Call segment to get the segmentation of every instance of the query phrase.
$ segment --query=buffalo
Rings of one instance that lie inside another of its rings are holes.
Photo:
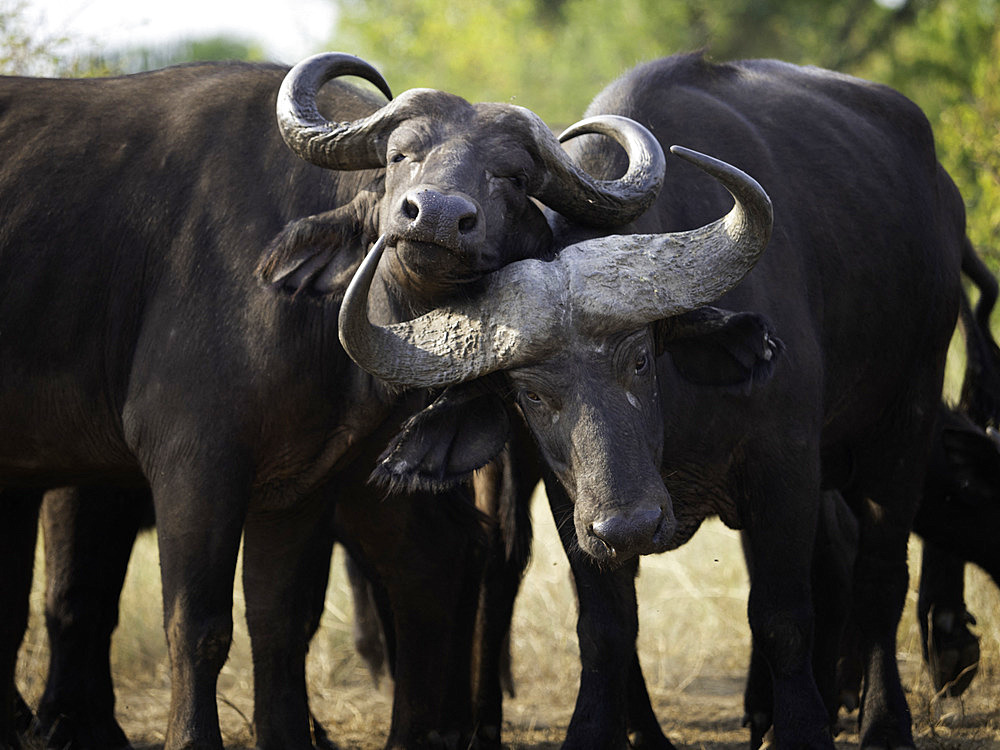
[[[924,495],[914,521],[914,531],[922,537],[924,544],[917,612],[921,628],[924,653],[935,688],[949,695],[960,695],[968,686],[978,669],[979,641],[967,628],[976,621],[966,608],[964,601],[964,562],[968,561],[980,566],[1000,587],[1000,553],[995,542],[995,530],[1000,528],[1000,450],[994,433],[987,434],[960,410],[941,407],[928,468]]]
[[[469,103],[445,92],[414,89],[388,102],[335,80],[358,75],[391,95],[378,71],[354,57],[333,53],[304,61],[292,71],[271,65],[197,64],[119,78],[78,80],[0,79],[0,213],[0,487],[0,546],[2,550],[0,744],[17,746],[13,664],[25,626],[38,488],[69,485],[151,492],[156,516],[172,687],[165,748],[221,748],[214,686],[230,644],[233,573],[242,534],[244,579],[255,672],[255,728],[259,747],[312,748],[303,669],[308,640],[317,623],[335,534],[383,587],[394,614],[395,697],[388,747],[470,734],[469,647],[483,556],[482,524],[463,486],[438,495],[360,492],[378,453],[402,421],[426,404],[426,392],[391,389],[352,364],[337,342],[337,313],[345,286],[375,236],[388,236],[389,264],[378,276],[372,313],[382,324],[405,320],[464,293],[506,263],[551,252],[551,232],[537,201],[584,223],[609,226],[630,222],[650,205],[662,180],[663,156],[645,128],[617,117],[596,126],[626,147],[631,165],[619,179],[595,180],[576,166],[537,117],[518,106]]]
[[[43,739],[47,748],[125,748],[130,745],[115,716],[115,698],[110,661],[111,638],[118,623],[119,598],[130,554],[138,531],[154,527],[152,501],[148,491],[85,486],[57,488],[46,492],[41,504],[40,525],[43,530],[45,561],[45,624],[49,654],[46,686],[33,716],[23,699],[18,700],[21,733],[30,731]],[[375,609],[377,597],[361,566],[347,553],[343,556],[353,599],[355,647],[377,680],[386,657]],[[324,731],[314,719],[313,735]]]
[[[633,575],[637,555],[666,551],[684,543],[711,513],[747,535],[753,567],[748,616],[754,643],[769,669],[773,690],[773,727],[779,745],[831,747],[830,718],[837,709],[836,681],[827,659],[812,668],[813,644],[831,642],[826,619],[814,616],[812,565],[823,490],[838,490],[857,519],[858,535],[852,594],[865,679],[860,728],[862,747],[912,747],[911,720],[895,662],[895,633],[907,586],[906,547],[921,493],[940,398],[945,355],[961,304],[961,273],[978,262],[966,237],[962,197],[936,158],[931,129],[919,107],[889,88],[828,71],[763,60],[713,64],[696,53],[658,60],[629,71],[596,98],[587,114],[625,116],[645,123],[662,144],[680,143],[739,166],[743,171],[676,149],[711,172],[715,180],[679,163],[651,208],[633,222],[600,231],[555,211],[549,214],[556,260],[516,262],[492,276],[480,295],[399,325],[373,325],[365,315],[365,291],[378,257],[360,269],[341,309],[341,340],[359,365],[398,387],[446,387],[436,404],[413,419],[383,457],[378,473],[393,484],[432,484],[441,472],[431,446],[475,422],[484,436],[502,429],[494,421],[469,415],[468,401],[512,403],[525,419],[553,476],[547,485],[578,582],[583,682],[566,747],[622,747],[636,627]],[[624,169],[618,150],[590,136],[568,144],[577,162],[596,175],[611,177]],[[485,436],[463,456],[469,462],[488,460]],[[730,204],[719,179],[737,200],[731,212],[704,230],[691,230],[725,213]],[[973,327],[966,336],[989,339],[988,330]]]

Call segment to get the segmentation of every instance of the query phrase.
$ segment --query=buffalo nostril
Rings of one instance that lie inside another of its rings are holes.
[[[476,229],[477,221],[477,215],[474,213],[470,213],[460,218],[458,226],[461,233],[468,233]]]
[[[613,557],[627,557],[637,554],[647,554],[658,550],[658,534],[662,534],[670,524],[670,520],[659,506],[639,509],[633,509],[629,512],[610,515],[592,522],[588,527],[588,534],[597,539],[609,550]]]
[[[602,537],[599,531],[595,529],[595,524],[591,523],[588,527],[588,534],[599,540],[607,552],[612,558],[616,557],[616,549],[603,537]]]

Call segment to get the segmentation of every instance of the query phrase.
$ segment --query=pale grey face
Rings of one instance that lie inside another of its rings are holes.
[[[633,556],[663,551],[670,546],[675,524],[670,499],[658,472],[663,445],[663,425],[658,399],[653,340],[648,327],[638,331],[596,339],[575,335],[562,353],[538,364],[508,372],[515,400],[539,446],[547,465],[552,469],[575,504],[574,519],[580,548],[598,560],[619,562]]]

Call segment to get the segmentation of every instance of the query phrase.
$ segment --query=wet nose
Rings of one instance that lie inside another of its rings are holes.
[[[414,188],[407,192],[403,198],[401,210],[408,223],[408,236],[418,240],[434,242],[445,245],[454,245],[459,239],[476,231],[479,223],[479,213],[476,204],[468,198],[460,194],[446,193],[427,188]]]
[[[673,528],[668,529],[667,516],[660,507],[639,509],[630,513],[615,513],[600,518],[589,525],[588,534],[600,541],[613,559],[626,559],[635,555],[661,551],[673,533]]]

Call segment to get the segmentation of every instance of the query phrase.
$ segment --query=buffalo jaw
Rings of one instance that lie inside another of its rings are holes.
[[[747,174],[714,158],[675,146],[671,151],[692,162],[724,184],[736,201],[731,211],[722,218],[696,230],[650,235],[612,235],[586,240],[564,248],[551,263],[528,259],[509,264],[484,278],[478,295],[405,322],[384,327],[373,326],[368,319],[368,293],[388,238],[381,238],[352,280],[341,307],[339,319],[341,344],[356,363],[374,376],[399,387],[436,387],[470,380],[493,372],[538,362],[565,346],[566,340],[575,333],[604,336],[640,328],[659,319],[674,316],[710,304],[739,283],[754,266],[768,243],[772,224],[772,207],[766,192]]]
[[[578,543],[582,550],[600,563],[618,565],[635,556],[660,553],[672,548],[676,529],[676,523],[669,494],[661,481],[658,487],[651,485],[641,500],[616,507],[595,506],[591,500],[578,496],[575,504],[574,517]]]
[[[637,555],[659,553],[675,546],[677,524],[670,495],[660,475],[664,436],[654,355],[657,347],[649,327],[621,334],[598,337],[575,331],[564,340],[564,349],[559,354],[507,373],[509,388],[546,464],[551,468],[573,505],[574,528],[579,549],[602,565],[616,566]]]

